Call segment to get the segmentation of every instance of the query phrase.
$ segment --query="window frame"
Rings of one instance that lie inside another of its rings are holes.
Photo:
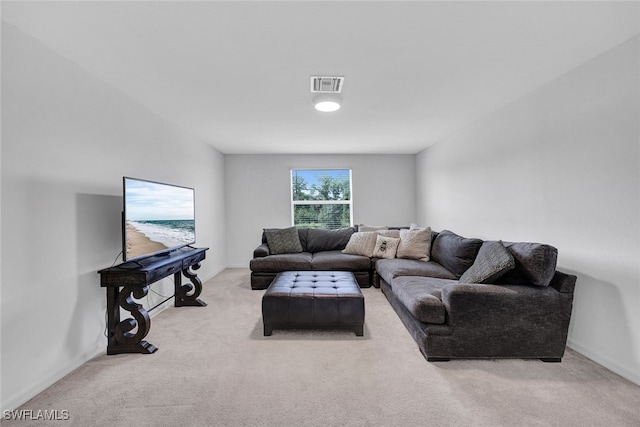
[[[353,227],[353,189],[352,168],[342,167],[324,167],[320,168],[316,167],[309,167],[305,168],[295,167],[291,167],[289,171],[289,183],[291,207],[290,211],[291,217],[291,225],[296,227],[295,220],[295,205],[349,205],[349,227]],[[293,185],[294,171],[348,171],[349,183],[349,200],[294,200],[294,187]]]

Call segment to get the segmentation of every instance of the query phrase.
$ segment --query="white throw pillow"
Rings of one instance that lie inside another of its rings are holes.
[[[381,235],[377,235],[376,244],[373,253],[373,257],[378,258],[390,259],[395,258],[398,246],[400,242],[400,238],[386,237]]]
[[[400,238],[400,230],[398,229],[395,229],[391,230],[383,230],[377,231],[378,234],[385,237]]]
[[[400,230],[400,243],[397,250],[396,256],[399,258],[415,259],[423,261],[429,261],[430,257],[431,235],[431,230],[429,226],[425,228],[419,228],[408,230],[404,229]]]
[[[344,250],[341,252],[347,254],[361,255],[371,257],[373,256],[373,252],[376,244],[376,238],[379,234],[376,232],[357,232],[352,234]]]

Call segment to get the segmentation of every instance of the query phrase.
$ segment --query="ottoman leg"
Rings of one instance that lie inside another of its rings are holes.
[[[273,328],[271,324],[265,323],[264,324],[264,336],[271,336],[272,334]]]
[[[357,325],[354,327],[356,336],[363,336],[363,325]]]

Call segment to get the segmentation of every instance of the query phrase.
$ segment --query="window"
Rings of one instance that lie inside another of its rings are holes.
[[[333,229],[352,226],[351,170],[347,169],[292,169],[291,174],[292,216],[293,225],[301,227]]]

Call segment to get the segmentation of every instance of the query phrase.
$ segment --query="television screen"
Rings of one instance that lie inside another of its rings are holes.
[[[124,205],[123,222],[123,258],[125,262],[177,249],[184,246],[195,243],[195,192],[193,188],[179,186],[139,179],[124,177],[123,182]]]

